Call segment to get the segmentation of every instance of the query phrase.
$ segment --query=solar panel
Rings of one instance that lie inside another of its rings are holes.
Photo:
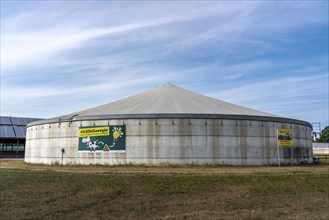
[[[23,125],[26,126],[27,124],[24,118],[20,118],[18,119],[19,121],[19,125]]]
[[[26,122],[24,118],[19,118],[18,117],[19,125],[26,125]]]
[[[25,139],[26,137],[26,125],[31,122],[36,121],[42,119],[36,118],[30,118],[16,117],[12,117],[0,116],[0,138],[20,139]]]
[[[31,119],[29,118],[24,118],[26,125],[31,122]]]
[[[17,121],[18,121],[17,125],[26,125],[26,122],[24,118],[18,117],[17,116]]]
[[[18,118],[18,125],[25,125],[25,126],[29,123],[35,121],[40,120],[42,119],[36,118]]]
[[[16,135],[16,138],[25,138],[26,134],[25,136],[25,132],[26,132],[24,128],[26,127],[13,126],[15,127],[13,127]]]
[[[23,118],[25,122],[25,126],[26,125],[29,123],[30,123],[30,118]]]
[[[3,125],[10,125],[11,123],[10,118],[5,116],[0,116],[0,124]]]
[[[15,134],[13,128],[14,127],[8,126],[0,126],[0,138],[15,138]]]
[[[15,117],[11,117],[12,124],[15,125],[27,125],[27,123],[28,123],[26,119],[27,119],[29,118]]]
[[[10,118],[13,125],[18,125],[18,121],[17,117],[12,117]]]
[[[26,118],[26,120],[27,124],[33,121],[35,121],[35,119],[33,118]],[[38,120],[38,119],[37,118],[37,120]]]

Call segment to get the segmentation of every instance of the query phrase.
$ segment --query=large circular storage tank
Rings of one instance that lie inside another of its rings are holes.
[[[151,90],[108,104],[94,108],[59,117],[30,123],[27,127],[25,161],[33,163],[96,164],[147,164],[151,165],[168,164],[213,164],[252,165],[275,164],[279,163],[278,154],[281,163],[309,163],[313,162],[311,134],[311,125],[307,122],[283,117],[243,107],[198,94],[169,84],[166,84]],[[278,129],[286,129],[292,132],[292,146],[278,147]]]

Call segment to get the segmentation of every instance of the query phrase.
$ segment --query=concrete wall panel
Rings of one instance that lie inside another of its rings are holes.
[[[65,149],[63,163],[84,164],[123,164],[127,163],[148,164],[216,164],[249,165],[274,164],[278,163],[277,156],[277,128],[291,128],[293,132],[293,152],[296,156],[295,163],[312,162],[311,130],[307,126],[287,123],[244,120],[211,119],[116,119],[114,120],[100,120],[65,122],[30,126],[27,130],[27,139],[25,157],[25,161],[35,163],[62,163],[62,157],[61,148]],[[83,126],[122,125],[126,124],[126,152],[78,152],[78,127]],[[280,156],[283,162],[290,163],[289,150],[280,147]]]

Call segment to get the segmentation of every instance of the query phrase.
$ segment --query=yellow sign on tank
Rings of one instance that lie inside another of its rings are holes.
[[[278,138],[278,145],[281,146],[291,146],[293,145],[292,140],[292,130],[290,129],[279,129],[277,130]]]

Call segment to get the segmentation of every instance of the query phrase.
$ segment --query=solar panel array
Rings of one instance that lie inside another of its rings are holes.
[[[30,118],[16,117],[0,116],[0,138],[3,139],[25,139],[26,135],[26,125],[31,122],[41,119],[37,118]]]
[[[0,125],[11,125],[12,124],[10,118],[11,117],[0,116]]]
[[[12,126],[2,126],[1,124],[0,129],[0,138],[16,138],[14,131]]]

